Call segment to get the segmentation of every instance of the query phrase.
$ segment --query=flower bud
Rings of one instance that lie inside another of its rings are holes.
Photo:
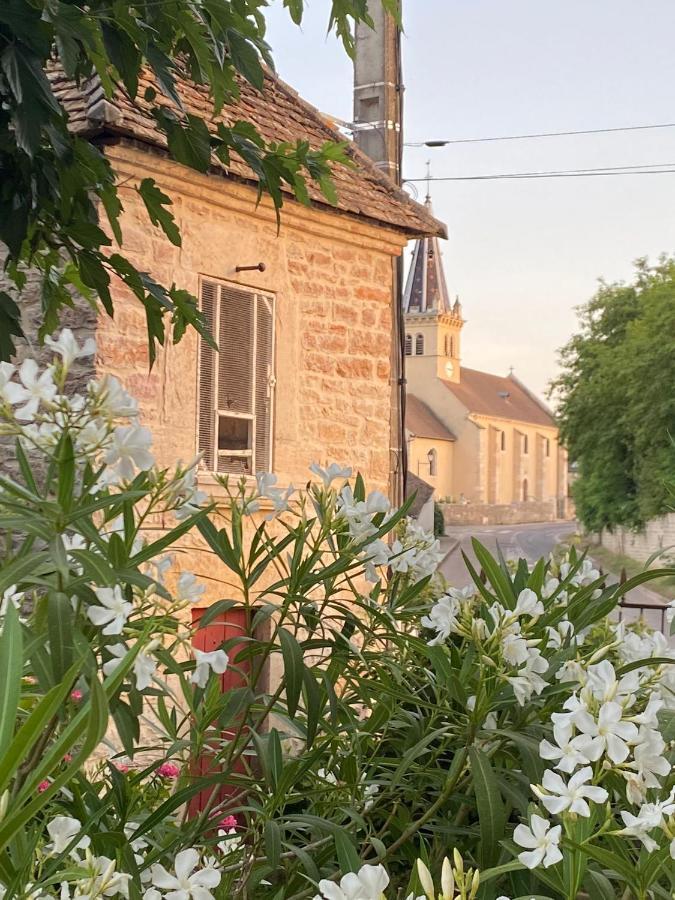
[[[455,883],[454,877],[449,859],[445,857],[442,864],[441,887],[442,896],[443,900],[453,900]]]
[[[434,900],[434,886],[432,877],[426,865],[419,857],[417,860],[417,868],[418,876],[426,897],[430,900]]]
[[[473,873],[470,890],[469,896],[469,900],[473,900],[475,897],[478,891],[480,883],[480,873],[477,868]]]
[[[463,861],[461,855],[457,849],[458,848],[454,848],[453,853],[453,857],[456,875],[463,873]]]

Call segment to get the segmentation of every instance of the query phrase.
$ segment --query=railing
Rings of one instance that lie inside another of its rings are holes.
[[[660,630],[666,635],[666,612],[669,606],[662,604],[657,604],[634,602],[627,601],[623,598],[619,604],[618,615],[619,622],[623,621],[624,610],[630,609],[639,610],[639,617],[647,621],[647,613],[656,614],[660,617]],[[651,625],[653,623],[647,622]]]

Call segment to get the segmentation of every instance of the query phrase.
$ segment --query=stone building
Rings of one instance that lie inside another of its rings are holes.
[[[438,239],[432,234],[416,241],[404,294],[406,374],[408,389],[406,412],[409,470],[434,486],[437,498],[446,502],[446,522],[514,522],[554,519],[565,515],[567,457],[558,440],[558,430],[550,410],[512,374],[503,377],[461,366],[461,344],[464,319],[460,301],[450,302]]]
[[[171,161],[145,95],[154,85],[144,76],[133,103],[121,88],[107,100],[96,78],[78,87],[57,70],[49,73],[57,97],[66,109],[73,131],[97,143],[111,162],[118,177],[122,202],[123,254],[163,284],[175,284],[198,296],[220,348],[216,354],[191,329],[176,346],[169,344],[149,370],[144,309],[121,283],[111,284],[116,316],[80,314],[65,317],[64,324],[76,325],[78,337],[94,336],[98,350],[90,371],[80,364],[81,377],[113,373],[139,401],[142,424],[153,430],[155,459],[163,467],[203,454],[198,486],[217,497],[221,490],[213,473],[252,475],[261,470],[274,470],[281,485],[307,483],[309,463],[336,461],[360,471],[370,488],[388,491],[399,462],[389,449],[399,445],[393,436],[391,362],[398,350],[393,339],[392,316],[398,309],[394,261],[412,237],[444,234],[444,226],[392,182],[354,145],[347,150],[354,167],[334,167],[337,204],[331,205],[314,185],[308,184],[311,203],[306,207],[287,193],[278,230],[273,205],[265,198],[259,203],[256,175],[235,155],[227,168],[215,159],[206,175]],[[215,120],[207,88],[183,80],[177,87],[187,112],[201,116],[214,131],[218,120],[252,122],[268,142],[307,140],[313,148],[345,137],[272,73],[267,73],[262,94],[242,80],[239,99]],[[182,235],[182,247],[174,247],[151,222],[135,186],[148,176],[172,199],[172,211]],[[183,565],[218,582],[210,561],[190,558]]]

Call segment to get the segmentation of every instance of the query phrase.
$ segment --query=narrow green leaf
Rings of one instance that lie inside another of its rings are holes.
[[[496,776],[489,757],[475,746],[469,749],[469,756],[479,820],[481,843],[479,854],[480,858],[480,868],[484,869],[494,865],[498,861],[500,853],[500,841],[504,838],[505,822],[505,811]]]
[[[73,610],[68,596],[60,592],[54,592],[50,591],[47,596],[47,622],[52,670],[54,683],[59,683],[73,662]]]
[[[0,757],[5,752],[13,737],[20,697],[23,666],[23,639],[18,612],[12,602],[8,602],[0,642]]]
[[[302,649],[294,636],[284,628],[279,628],[279,635],[280,642],[284,664],[286,702],[289,716],[294,717],[302,690],[304,665]]]

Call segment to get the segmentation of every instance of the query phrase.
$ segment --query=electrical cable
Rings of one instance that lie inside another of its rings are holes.
[[[428,182],[499,180],[505,180],[586,177],[657,174],[675,173],[675,163],[667,163],[665,164],[645,164],[641,166],[627,166],[533,172],[495,173],[478,175],[452,176],[436,176],[404,179],[405,183]]]
[[[406,142],[405,147],[439,147],[448,145],[521,140],[568,136],[575,136],[612,133],[671,128],[675,127],[675,123],[660,123],[658,124],[651,124],[604,128],[550,132],[532,133],[474,138],[465,138],[442,140],[435,140],[416,142]]]

